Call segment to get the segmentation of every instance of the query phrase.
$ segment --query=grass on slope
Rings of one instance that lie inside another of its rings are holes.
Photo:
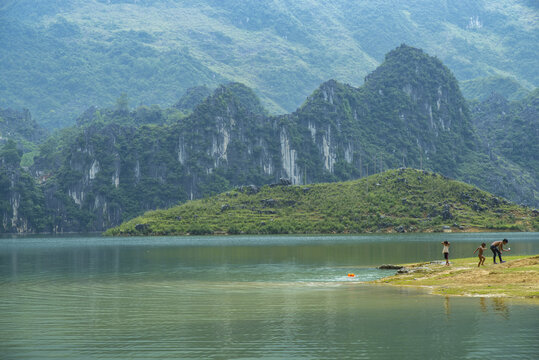
[[[253,195],[239,189],[201,200],[191,201],[167,210],[152,211],[107,231],[106,235],[160,235],[253,234],[346,233],[382,232],[447,231],[501,230],[524,231],[539,228],[536,213],[493,196],[470,185],[447,179],[437,174],[411,169],[389,171],[358,180],[338,183],[317,184],[306,186],[265,186]]]
[[[407,265],[406,268],[418,270],[407,274],[398,274],[375,281],[375,283],[389,284],[403,286],[423,286],[430,287],[435,294],[448,295],[525,297],[539,299],[539,255],[531,256],[504,256],[505,264],[492,264],[492,260],[488,256],[484,266],[477,267],[478,257],[450,260],[451,267],[436,263],[422,263]]]

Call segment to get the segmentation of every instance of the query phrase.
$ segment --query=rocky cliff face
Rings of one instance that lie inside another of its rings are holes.
[[[45,226],[46,218],[43,206],[42,192],[37,187],[33,179],[19,167],[21,152],[13,140],[9,140],[0,150],[0,233],[23,233],[40,231]]]
[[[324,180],[324,178],[350,178],[401,166],[427,168],[456,177],[459,163],[473,149],[476,141],[466,104],[459,91],[457,81],[446,67],[439,61],[426,55],[420,50],[405,46],[401,46],[387,55],[384,63],[366,79],[365,85],[357,89],[334,81],[326,82],[308,98],[304,105],[289,117],[293,131],[298,134],[295,146],[289,149],[297,151],[291,164],[304,164],[298,174],[308,173],[307,182]]]
[[[21,208],[21,200],[22,196],[21,192],[16,189],[16,184],[20,183],[20,173],[13,171],[9,171],[2,185],[6,186],[8,189],[7,195],[3,202],[5,203],[2,215],[2,229],[6,232],[24,233],[32,230],[29,225],[27,214],[22,213]]]
[[[91,108],[79,121],[80,128],[63,141],[63,145],[49,153],[44,151],[36,158],[32,172],[41,182],[51,231],[101,231],[151,209],[166,208],[183,201],[222,192],[233,187],[248,184],[260,185],[278,182],[283,177],[293,184],[301,184],[352,179],[403,166],[427,169],[474,183],[481,181],[491,168],[481,168],[473,164],[494,164],[480,155],[479,138],[475,135],[467,106],[450,71],[438,60],[417,49],[401,46],[387,55],[384,63],[368,77],[362,87],[356,88],[331,80],[321,85],[296,112],[281,116],[268,116],[253,92],[243,85],[235,83],[220,87],[195,107],[188,117],[166,117],[173,110],[145,109],[133,111],[101,111]],[[508,193],[507,188],[484,182],[488,186],[498,189],[497,195]],[[463,164],[473,169],[464,172]]]

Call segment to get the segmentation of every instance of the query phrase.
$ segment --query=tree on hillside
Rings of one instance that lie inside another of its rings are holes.
[[[3,147],[0,153],[0,162],[2,167],[11,169],[18,168],[21,160],[22,155],[22,151],[17,148],[16,142],[10,139]]]
[[[126,93],[124,91],[116,101],[116,105],[115,110],[119,112],[125,113],[129,111],[128,102],[128,97]]]

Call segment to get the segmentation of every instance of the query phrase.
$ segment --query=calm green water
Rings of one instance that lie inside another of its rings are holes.
[[[539,254],[539,233],[490,234],[440,234],[380,236],[135,238],[62,237],[24,238],[0,238],[0,359],[238,359],[261,358],[288,359],[536,359],[539,355],[539,304],[493,298],[448,298],[429,295],[419,290],[370,285],[360,283],[392,273],[375,269],[375,265],[441,259],[441,240],[452,241],[451,257],[470,256],[478,244],[508,237],[513,254]],[[349,271],[358,274],[356,278],[347,278]]]

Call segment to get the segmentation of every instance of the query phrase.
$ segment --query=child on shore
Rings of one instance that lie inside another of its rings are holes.
[[[484,263],[486,258],[483,254],[483,253],[486,248],[486,243],[482,243],[480,247],[479,247],[474,251],[474,255],[477,251],[478,253],[479,260],[478,267],[485,264]]]
[[[440,244],[444,245],[443,250],[442,252],[446,261],[446,264],[444,265],[448,266],[450,265],[449,262],[449,248],[450,244],[447,240],[445,241],[444,241]]]

